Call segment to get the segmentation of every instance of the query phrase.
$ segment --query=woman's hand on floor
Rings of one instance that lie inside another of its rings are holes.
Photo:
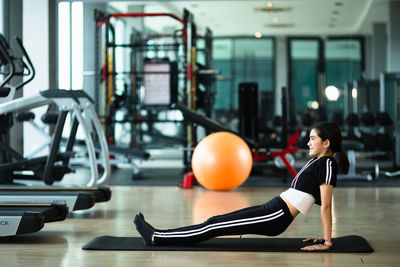
[[[301,248],[302,251],[322,251],[329,250],[330,248],[330,247],[323,244],[314,244],[316,245],[311,245]]]

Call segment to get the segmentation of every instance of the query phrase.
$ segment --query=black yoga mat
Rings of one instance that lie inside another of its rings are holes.
[[[123,237],[101,236],[95,238],[83,247],[84,250],[121,250],[144,251],[232,251],[255,252],[304,252],[299,249],[308,243],[302,242],[303,238],[221,238],[216,238],[200,243],[189,245],[161,246],[145,246],[141,238],[135,237]],[[345,236],[331,239],[334,245],[330,250],[325,252],[354,253],[369,252],[373,252],[372,248],[369,244],[363,237],[353,235],[351,236]]]

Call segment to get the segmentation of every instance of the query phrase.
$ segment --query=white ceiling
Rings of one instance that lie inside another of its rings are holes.
[[[183,7],[193,13],[196,25],[200,34],[208,27],[212,30],[214,36],[251,35],[258,31],[265,36],[278,35],[323,35],[372,34],[372,23],[388,23],[388,0],[274,0],[268,1],[252,0],[248,1],[210,0],[199,0],[195,1],[115,1],[109,2],[112,7],[123,12],[130,12],[143,8],[144,12],[164,12],[173,13],[180,17],[183,16]],[[146,26],[152,28],[157,32],[167,31],[179,26],[173,19],[167,18],[159,19],[149,18],[145,20]],[[285,9],[288,11],[277,11],[265,10],[268,2],[272,2],[272,9]],[[278,23],[274,23],[274,18],[278,19]],[[261,8],[265,11],[257,11]]]

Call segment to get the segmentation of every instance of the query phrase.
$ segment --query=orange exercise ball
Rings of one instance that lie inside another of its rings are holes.
[[[239,137],[233,133],[225,132],[218,132],[207,136],[199,142],[194,151],[192,157],[192,169],[195,177],[200,184],[206,188],[211,190],[226,191],[231,190],[241,185],[248,177],[251,171],[253,161],[251,152],[247,144]]]

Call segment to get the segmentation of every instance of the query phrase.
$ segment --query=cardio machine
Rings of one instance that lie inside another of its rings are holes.
[[[101,127],[89,98],[84,92],[74,92],[63,90],[46,90],[33,97],[25,97],[12,100],[16,91],[28,82],[32,80],[35,74],[33,65],[20,39],[14,38],[24,57],[18,58],[14,56],[5,38],[0,35],[0,54],[1,72],[5,77],[0,85],[0,116],[6,127],[2,127],[0,134],[0,180],[3,185],[0,189],[0,221],[6,226],[1,228],[0,235],[4,236],[37,231],[42,228],[44,222],[56,221],[66,217],[66,210],[76,210],[89,209],[97,202],[108,201],[111,196],[111,189],[99,185],[106,182],[110,175],[110,167],[107,146]],[[26,112],[33,108],[47,105],[55,105],[59,112],[54,132],[51,139],[49,155],[33,158],[25,158],[7,144],[7,133],[12,126],[14,117],[17,112]],[[73,148],[78,125],[83,129],[91,170],[91,177],[85,187],[60,187],[50,186],[55,182],[62,179],[65,174],[72,171],[67,164],[73,155]],[[68,114],[73,120],[71,129],[64,153],[59,152],[62,137],[62,133]],[[41,180],[47,185],[38,187],[15,185],[15,180],[20,178]],[[28,76],[25,81],[15,86],[11,86],[10,82],[14,76]],[[101,152],[96,154],[94,146],[93,136],[96,136]],[[50,216],[61,210],[56,204],[65,206],[64,213],[59,212],[60,216],[55,218]],[[104,170],[102,176],[98,172],[98,163]]]

